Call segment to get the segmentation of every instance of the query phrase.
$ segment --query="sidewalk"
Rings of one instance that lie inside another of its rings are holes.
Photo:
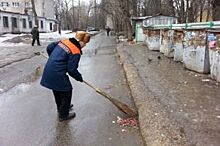
[[[182,64],[174,61],[163,56],[160,52],[150,51],[145,46],[137,45],[119,44],[118,48],[118,52],[125,71],[132,94],[139,112],[140,127],[144,138],[148,146],[219,146],[220,144],[220,84],[208,78],[208,76],[189,71],[184,69]]]

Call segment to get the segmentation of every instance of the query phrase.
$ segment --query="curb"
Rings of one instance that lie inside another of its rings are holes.
[[[120,60],[122,64],[129,87],[136,106],[138,110],[139,118],[138,116],[140,129],[143,138],[147,146],[174,146],[178,145],[185,146],[192,145],[187,139],[183,128],[174,120],[170,117],[169,112],[166,107],[159,102],[154,96],[144,83],[138,73],[137,68],[133,64],[131,58],[127,55],[125,50],[123,50],[123,46],[119,44],[117,48],[117,52]]]

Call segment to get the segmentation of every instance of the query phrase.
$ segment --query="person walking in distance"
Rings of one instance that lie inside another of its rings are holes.
[[[90,35],[85,32],[81,32],[76,34],[77,39],[73,38],[66,39],[56,42],[54,42],[48,45],[47,50],[47,51],[49,58],[44,69],[42,77],[40,84],[43,86],[52,90],[55,100],[59,117],[59,121],[63,121],[71,119],[75,117],[77,115],[73,112],[68,111],[72,108],[71,102],[72,94],[72,86],[69,77],[70,76],[76,80],[83,83],[83,79],[77,68],[82,54],[82,50],[81,49],[88,43],[90,39]],[[68,77],[67,72],[69,75]]]
[[[109,27],[106,28],[107,35],[108,37],[111,30]]]
[[[39,33],[37,25],[35,25],[32,30],[31,32],[32,36],[32,46],[34,46],[35,42],[36,39],[37,41],[38,46],[41,46],[39,40]]]

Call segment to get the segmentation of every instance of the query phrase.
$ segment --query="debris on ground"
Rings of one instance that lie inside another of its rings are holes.
[[[209,82],[211,80],[209,79],[202,79],[202,82]]]
[[[124,129],[120,130],[123,132],[126,132],[126,130]]]
[[[128,40],[124,37],[126,36],[120,35],[118,38],[118,42],[126,42]]]
[[[117,123],[122,126],[138,127],[138,122],[136,118],[132,118],[122,119],[121,117],[117,116]]]
[[[135,41],[131,40],[132,41],[128,41],[129,46],[130,45],[132,45],[136,44]]]
[[[149,64],[152,60],[151,58],[148,58],[148,59]]]

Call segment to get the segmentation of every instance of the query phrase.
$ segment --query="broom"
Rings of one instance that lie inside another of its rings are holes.
[[[93,86],[87,82],[85,81],[82,82],[84,83],[93,89],[98,93],[109,100],[111,102],[121,111],[130,116],[137,116],[137,111],[135,111],[135,110],[131,108],[127,105],[123,103],[117,99],[113,97],[105,92],[101,90],[100,89]],[[49,57],[44,54],[40,52],[35,52],[36,55],[41,55],[47,58]]]
[[[93,89],[98,93],[109,100],[110,101],[120,110],[126,114],[130,116],[137,116],[137,112],[133,109],[129,107],[127,107],[129,106],[123,103],[117,99],[113,97],[105,92],[101,90],[100,89],[93,86],[87,82],[85,81],[83,81],[84,83]]]

